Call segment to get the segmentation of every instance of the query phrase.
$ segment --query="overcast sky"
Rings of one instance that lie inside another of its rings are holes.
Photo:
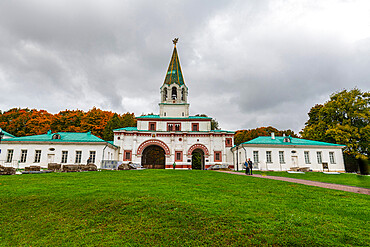
[[[0,110],[5,111],[14,107],[44,109],[52,113],[67,109],[78,109],[87,110],[95,107],[120,113],[133,112],[137,115],[159,112],[159,88],[163,83],[173,48],[172,39],[179,36],[178,51],[185,82],[189,89],[190,114],[204,113],[217,119],[222,129],[233,130],[270,126],[280,129],[293,129],[296,133],[303,128],[310,108],[318,103],[324,103],[333,92],[356,87],[364,91],[370,91],[370,0],[364,0],[312,0],[270,1],[266,0],[216,1],[201,1],[197,0],[175,1],[71,0],[0,0]]]

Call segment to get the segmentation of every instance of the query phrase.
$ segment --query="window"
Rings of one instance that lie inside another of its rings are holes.
[[[279,158],[280,164],[284,164],[285,163],[284,156],[284,151],[279,151]]]
[[[232,138],[226,138],[225,141],[225,146],[228,147],[232,147]]]
[[[174,101],[177,97],[177,89],[178,88],[174,87],[172,88],[172,92],[171,96],[172,94],[172,98]]]
[[[182,155],[183,157],[182,152],[183,151],[175,151],[175,161],[177,161],[182,162],[183,160]]]
[[[27,158],[27,150],[21,150],[21,156],[20,163],[25,163]]]
[[[52,139],[61,139],[61,138],[60,134],[54,134],[52,137]]]
[[[40,163],[41,157],[41,150],[35,150],[35,158],[34,163]]]
[[[79,164],[80,162],[81,164],[82,151],[76,151],[75,163]]]
[[[89,160],[90,158],[90,163],[94,164],[95,163],[96,151],[90,151]]]
[[[266,162],[268,163],[272,163],[272,160],[271,151],[266,151]]]
[[[305,164],[310,164],[309,151],[304,151],[304,154]]]
[[[255,164],[259,163],[259,155],[258,151],[253,151],[253,159]]]
[[[221,151],[215,151],[214,154],[214,161],[217,162],[221,162],[222,160]]]
[[[125,149],[124,154],[123,160],[126,161],[131,161],[132,159],[132,154],[131,156],[132,152],[131,150],[126,150]]]
[[[175,131],[181,131],[181,124],[180,123],[176,123],[175,126]]]
[[[173,124],[168,124],[167,127],[167,131],[173,131]]]
[[[68,153],[68,151],[62,151],[62,154],[61,163],[67,163]]]
[[[317,160],[318,164],[322,164],[322,152],[317,152]]]
[[[199,123],[193,123],[192,126],[192,131],[199,131]]]
[[[151,131],[155,131],[156,129],[156,122],[149,122],[149,130]]]
[[[331,164],[335,164],[334,153],[335,152],[329,152],[329,159]]]
[[[7,152],[7,158],[6,162],[9,163],[11,163],[12,162],[14,150],[10,149],[8,149]]]

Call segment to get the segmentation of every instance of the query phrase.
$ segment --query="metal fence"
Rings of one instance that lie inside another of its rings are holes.
[[[101,163],[101,169],[111,169],[111,170],[119,168],[117,167],[122,164],[122,161],[112,160],[102,160]]]

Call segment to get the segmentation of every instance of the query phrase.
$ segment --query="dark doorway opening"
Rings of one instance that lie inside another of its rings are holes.
[[[141,163],[141,164],[144,168],[151,169],[165,169],[165,151],[160,146],[154,145],[152,145],[145,148],[142,154]]]
[[[199,149],[195,149],[192,153],[192,169],[195,170],[204,170],[204,154],[203,150]]]

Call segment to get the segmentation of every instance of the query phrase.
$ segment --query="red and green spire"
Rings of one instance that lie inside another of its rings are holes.
[[[164,84],[168,84],[169,85],[173,84],[184,85],[184,81],[178,56],[177,50],[176,47],[176,43],[178,42],[178,38],[176,38],[173,40],[174,46],[174,48],[172,56],[167,72],[164,82]]]

